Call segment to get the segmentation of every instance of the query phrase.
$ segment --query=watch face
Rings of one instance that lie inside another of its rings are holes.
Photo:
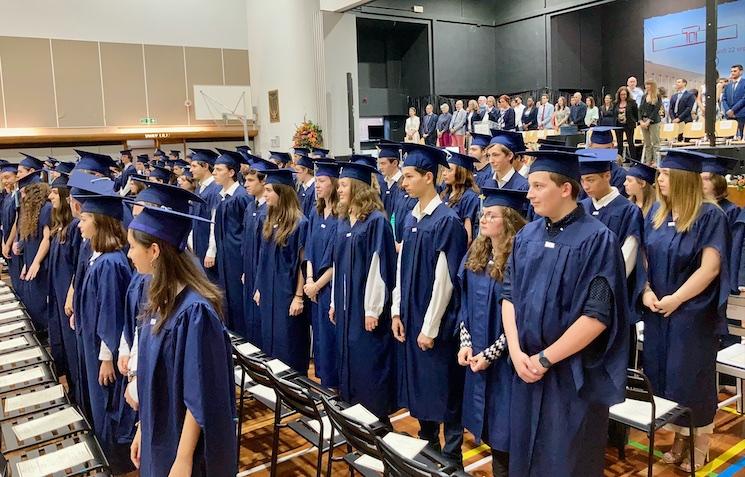
[[[540,357],[539,360],[540,364],[545,368],[549,368],[551,365],[548,359],[544,357]]]

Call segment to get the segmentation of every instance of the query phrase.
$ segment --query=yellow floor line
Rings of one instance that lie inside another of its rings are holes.
[[[697,473],[698,476],[704,476],[714,471],[726,463],[735,456],[739,456],[745,449],[745,438],[732,447],[719,456],[718,456],[708,464],[702,468]]]
[[[737,416],[741,415],[737,410],[730,407],[722,407],[721,410],[723,410],[732,414],[739,415]]]
[[[479,454],[482,452],[490,450],[489,446],[485,444],[483,444],[478,447],[474,449],[472,449],[463,453],[463,459],[464,461],[469,459],[474,456]]]

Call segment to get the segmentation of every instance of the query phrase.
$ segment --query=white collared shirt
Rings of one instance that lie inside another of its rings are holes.
[[[224,200],[226,196],[232,196],[238,188],[241,185],[237,182],[235,182],[227,189],[223,188],[219,193],[222,199]]]
[[[621,194],[616,187],[611,187],[611,192],[605,196],[597,200],[594,198],[592,198],[593,206],[594,204],[595,209],[600,209],[607,206],[609,204],[617,197]]]
[[[425,215],[431,215],[434,211],[442,202],[441,198],[436,194],[433,199],[427,204],[423,210],[421,208],[421,202],[417,202],[417,203],[412,210],[412,214],[419,222]]]
[[[624,241],[621,247],[622,254],[624,258],[626,277],[630,275],[636,264],[637,251],[639,246],[637,238],[633,236],[629,236]],[[615,199],[620,196],[620,193],[616,187],[611,187],[611,192],[605,196],[598,200],[591,198],[593,205],[596,210],[599,210],[607,206]]]
[[[259,206],[263,205],[266,201],[265,197],[262,196],[262,197],[257,200]]]
[[[211,174],[208,178],[203,181],[200,181],[200,185],[199,190],[200,193],[204,191],[206,187],[213,183],[215,180],[214,178]]]
[[[302,184],[302,186],[304,190],[308,190],[311,186],[312,187],[315,181],[315,177],[312,177],[311,179],[306,182]]]
[[[498,173],[494,172],[494,179],[497,183],[500,189],[504,187],[511,179],[514,175],[515,171],[513,167],[511,167],[507,174],[501,178],[498,177]]]
[[[386,184],[389,189],[395,183],[402,177],[402,173],[400,169],[391,177],[389,178],[384,178]]]

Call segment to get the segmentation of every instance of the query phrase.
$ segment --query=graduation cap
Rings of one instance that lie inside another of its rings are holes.
[[[572,146],[567,146],[562,144],[548,143],[544,143],[539,146],[539,151],[557,151],[570,152],[574,153],[579,149]]]
[[[127,156],[131,158],[132,156],[132,150],[130,149],[120,150],[120,155]]]
[[[656,177],[656,169],[641,162],[631,159],[630,161],[632,165],[626,172],[627,176],[635,177],[645,181],[649,184],[654,184]]]
[[[475,170],[475,163],[477,159],[470,156],[454,152],[450,152],[447,160],[451,164],[465,168],[469,171],[474,172]]]
[[[604,126],[596,126],[592,128],[590,138],[590,142],[594,144],[611,144],[613,141],[613,136],[612,131],[618,129],[623,129],[618,127]]]
[[[167,183],[171,181],[172,175],[171,171],[162,166],[154,166],[151,171],[149,177],[161,180]]]
[[[122,197],[118,194],[107,194],[105,195],[93,195],[85,197],[85,199],[82,204],[81,212],[92,213],[108,216],[120,221],[123,219]]]
[[[270,159],[274,160],[278,162],[280,166],[291,163],[293,159],[289,153],[283,152],[270,151]]]
[[[19,165],[31,170],[41,170],[44,165],[42,161],[35,157],[24,153],[20,153],[25,157],[20,161]]]
[[[27,186],[39,183],[41,182],[41,177],[42,170],[34,170],[28,174],[18,179],[17,180],[18,188],[22,189]]]
[[[55,158],[51,156],[47,156],[47,160],[45,161],[44,162],[49,165],[49,168],[54,168],[59,161]]]
[[[314,168],[313,159],[306,154],[304,153],[296,153],[299,157],[296,162],[296,165],[304,167],[312,171]]]
[[[69,188],[68,183],[69,178],[69,174],[60,172],[58,177],[54,179],[50,185],[51,188]]]
[[[188,213],[191,205],[190,202],[205,203],[204,199],[189,191],[178,186],[144,181],[137,180],[143,182],[148,186],[145,189],[138,193],[133,200],[127,200],[128,203],[139,203],[144,202],[158,206],[164,207],[184,213]]]
[[[148,154],[141,154],[137,156],[136,161],[137,162],[145,164],[150,162],[150,159]]]
[[[541,138],[537,140],[538,145],[539,144],[552,144],[556,145],[565,146],[566,144],[565,140],[557,139],[545,138]]]
[[[512,208],[518,211],[522,214],[525,209],[525,206],[527,202],[527,191],[526,191],[485,187],[481,189],[482,196],[484,194],[483,207],[499,206]]]
[[[153,155],[156,156],[163,157],[163,158],[167,157],[167,156],[164,151],[163,151],[160,149],[156,149],[156,150]]]
[[[269,170],[275,170],[280,169],[278,165],[270,161],[257,156],[253,156],[255,159],[252,161],[251,166],[252,169],[263,173]]]
[[[378,147],[379,151],[378,158],[388,159],[392,159],[401,160],[401,145],[397,143],[381,143]]]
[[[340,172],[340,164],[336,162],[324,161],[319,161],[315,163],[315,177],[324,177],[339,178]]]
[[[185,168],[185,169],[182,175],[184,177],[186,177],[190,179],[193,179],[193,175],[192,171],[188,168]]]
[[[174,167],[178,167],[185,168],[189,166],[189,163],[181,159],[176,159],[178,160],[171,161],[172,166]]]
[[[362,162],[348,162],[339,164],[341,167],[339,175],[340,178],[350,178],[359,180],[371,186],[373,178],[380,172],[376,168]]]
[[[200,149],[192,148],[192,161],[203,162],[209,165],[214,165],[215,161],[218,156],[219,155],[210,149]]]
[[[69,176],[68,185],[71,189],[71,195],[83,198],[93,195],[105,195],[114,193],[114,183],[110,178],[100,177],[78,170],[73,170]]]
[[[295,171],[294,170],[285,168],[286,169],[269,169],[263,172],[266,174],[265,184],[275,184],[284,185],[290,187],[294,189],[295,185],[294,175]]]
[[[471,145],[481,147],[482,149],[487,147],[490,142],[492,137],[490,135],[477,133],[471,133]]]
[[[312,154],[320,158],[325,158],[329,155],[330,150],[318,147],[313,147],[311,153],[312,151]]]
[[[535,159],[530,168],[530,173],[539,172],[551,172],[559,174],[579,182],[580,180],[580,173],[578,157],[576,153],[552,150],[538,150],[530,153]]]
[[[707,172],[723,176],[734,171],[740,162],[739,160],[733,158],[722,156],[717,156],[713,159],[708,159],[703,162],[702,167],[702,172]]]
[[[169,154],[177,158],[180,156],[181,152],[180,150],[171,150]]]
[[[250,147],[247,145],[239,145],[237,146],[236,147],[236,151],[239,152],[246,152],[250,153],[251,151]]]
[[[519,151],[524,151],[526,148],[524,141],[523,135],[519,132],[503,130],[494,130],[495,135],[490,139],[489,145],[500,144],[504,146],[512,152],[515,153]]]
[[[293,150],[294,154],[299,154],[297,155],[303,154],[307,155],[310,153],[310,149],[306,147],[293,147]]]
[[[17,171],[18,165],[14,164],[11,164],[6,162],[6,163],[1,165],[0,168],[0,172],[5,173],[5,172],[9,172],[17,175]]]
[[[99,173],[107,176],[111,174],[110,168],[115,165],[114,160],[108,155],[79,150],[74,151],[80,156],[80,160],[76,164],[75,169],[81,169]]]
[[[611,171],[611,162],[615,160],[616,152],[614,149],[585,149],[577,152],[579,159],[580,173],[581,175],[598,174]],[[613,154],[611,158],[607,153],[601,153],[601,151],[611,151]]]
[[[75,167],[75,163],[71,162],[63,162],[61,161],[56,164],[55,169],[56,172],[64,174],[70,174]]]
[[[659,167],[682,170],[691,172],[702,173],[702,163],[705,161],[714,159],[717,157],[712,155],[690,150],[675,148],[677,149],[666,149],[667,154],[661,161]]]
[[[431,146],[414,143],[402,143],[402,149],[405,154],[403,167],[414,167],[426,170],[433,173],[436,177],[438,168],[441,165],[449,169],[449,166],[446,157],[447,153],[443,150]]]
[[[357,163],[365,164],[373,168],[377,169],[377,159],[371,155],[361,154],[354,154],[350,156],[350,162]]]
[[[193,221],[212,222],[208,219],[164,207],[156,207],[144,205],[142,211],[133,219],[129,225],[128,229],[139,231],[164,241],[172,245],[182,252],[185,249],[187,244],[188,236],[192,229]]]
[[[236,171],[240,170],[240,165],[243,163],[248,163],[248,161],[239,153],[235,151],[230,151],[218,148],[217,150],[221,153],[215,161],[215,165],[222,164]]]

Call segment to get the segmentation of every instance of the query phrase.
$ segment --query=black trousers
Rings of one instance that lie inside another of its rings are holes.
[[[623,157],[624,148],[623,145],[625,134],[629,147],[629,153],[632,159],[638,160],[638,151],[634,143],[634,133],[635,125],[629,127],[629,125],[623,125],[623,129],[616,130],[618,153],[620,155]]]

